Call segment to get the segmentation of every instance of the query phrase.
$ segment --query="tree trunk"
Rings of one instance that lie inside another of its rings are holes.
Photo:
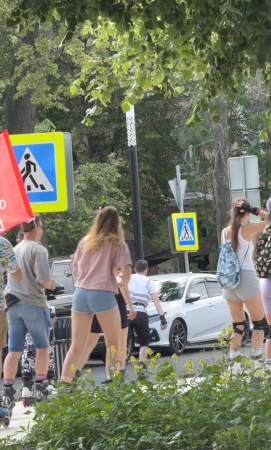
[[[18,78],[15,83],[7,88],[5,93],[6,113],[6,127],[10,135],[17,134],[25,134],[34,133],[35,129],[35,124],[36,106],[31,101],[32,91],[28,90],[25,96],[14,99],[17,91],[17,86],[20,80]],[[37,23],[33,30],[28,32],[26,36],[23,39],[23,43],[34,46],[36,38],[38,37],[39,31],[39,27]],[[48,240],[46,232],[46,228],[44,231],[41,242],[48,250]]]
[[[229,183],[228,180],[228,176],[227,161],[229,156],[228,143],[228,133],[227,110],[227,105],[225,95],[223,94],[218,98],[214,99],[214,104],[219,106],[220,114],[220,121],[213,126],[215,142],[215,158],[214,181],[214,188],[216,201],[217,227],[218,243],[220,247],[222,229],[225,227],[230,218],[229,212],[231,207]]]
[[[31,103],[31,90],[27,91],[26,95],[17,99],[13,98],[15,97],[18,83],[21,80],[17,79],[15,83],[7,88],[5,93],[6,113],[6,126],[9,134],[20,134],[33,133],[35,128],[35,121],[36,105]],[[34,27],[33,31],[29,31],[23,39],[23,43],[34,46],[35,42],[39,32],[39,27],[37,23]]]

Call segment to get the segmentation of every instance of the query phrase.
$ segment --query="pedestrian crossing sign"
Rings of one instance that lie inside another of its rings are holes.
[[[31,206],[32,211],[35,213],[67,211],[68,207],[67,185],[66,172],[64,137],[63,133],[59,132],[53,133],[38,133],[22,135],[14,135],[10,136],[10,141],[12,145],[15,156]]]
[[[198,239],[197,220],[196,213],[177,213],[172,215],[172,220],[176,250],[181,252],[182,251],[187,251],[189,252],[198,250]]]

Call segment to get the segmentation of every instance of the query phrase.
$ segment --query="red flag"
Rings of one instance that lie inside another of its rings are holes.
[[[24,186],[11,144],[10,143],[7,130],[0,134],[0,235],[12,228],[20,224],[29,220],[34,217],[30,205]]]

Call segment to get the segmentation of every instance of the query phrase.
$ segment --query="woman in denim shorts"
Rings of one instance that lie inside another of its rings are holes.
[[[94,313],[104,333],[107,348],[112,348],[110,365],[119,371],[121,326],[119,310],[115,296],[118,292],[116,276],[121,269],[124,290],[127,286],[131,275],[131,260],[128,247],[124,240],[123,228],[116,209],[112,207],[106,207],[99,211],[89,232],[79,243],[72,260],[74,273],[77,278],[72,310],[72,335],[71,346],[64,363],[61,379],[65,382],[71,382],[80,361],[91,326]]]

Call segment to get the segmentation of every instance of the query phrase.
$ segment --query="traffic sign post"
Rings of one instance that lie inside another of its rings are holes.
[[[177,251],[183,251],[187,252],[188,251],[193,252],[198,250],[198,239],[197,220],[196,213],[180,213],[178,214],[172,214],[172,223],[173,227],[174,235],[175,246]]]
[[[251,205],[259,208],[261,203],[260,198],[259,183],[258,160],[257,156],[240,156],[242,157],[228,158],[228,165],[229,185],[231,192],[231,200],[232,204],[239,198],[247,198]],[[249,222],[258,222],[262,220],[259,217],[252,215],[249,216]]]
[[[29,200],[33,212],[38,213],[72,211],[74,208],[74,196],[73,173],[72,150],[71,137],[69,133],[54,132],[56,133],[38,133],[23,135],[16,135],[10,136],[10,140]]]
[[[184,204],[183,206],[185,192],[187,183],[186,180],[181,180],[180,167],[178,164],[176,167],[176,178],[169,181],[169,184],[180,212],[183,213],[184,211]],[[180,251],[176,246],[176,239],[174,243],[173,242],[172,225],[174,229],[174,226],[173,220],[170,217],[168,221],[170,235],[171,249],[172,253],[184,252],[184,257],[185,269],[186,273],[189,273],[189,261],[187,252],[189,249],[187,246]]]

